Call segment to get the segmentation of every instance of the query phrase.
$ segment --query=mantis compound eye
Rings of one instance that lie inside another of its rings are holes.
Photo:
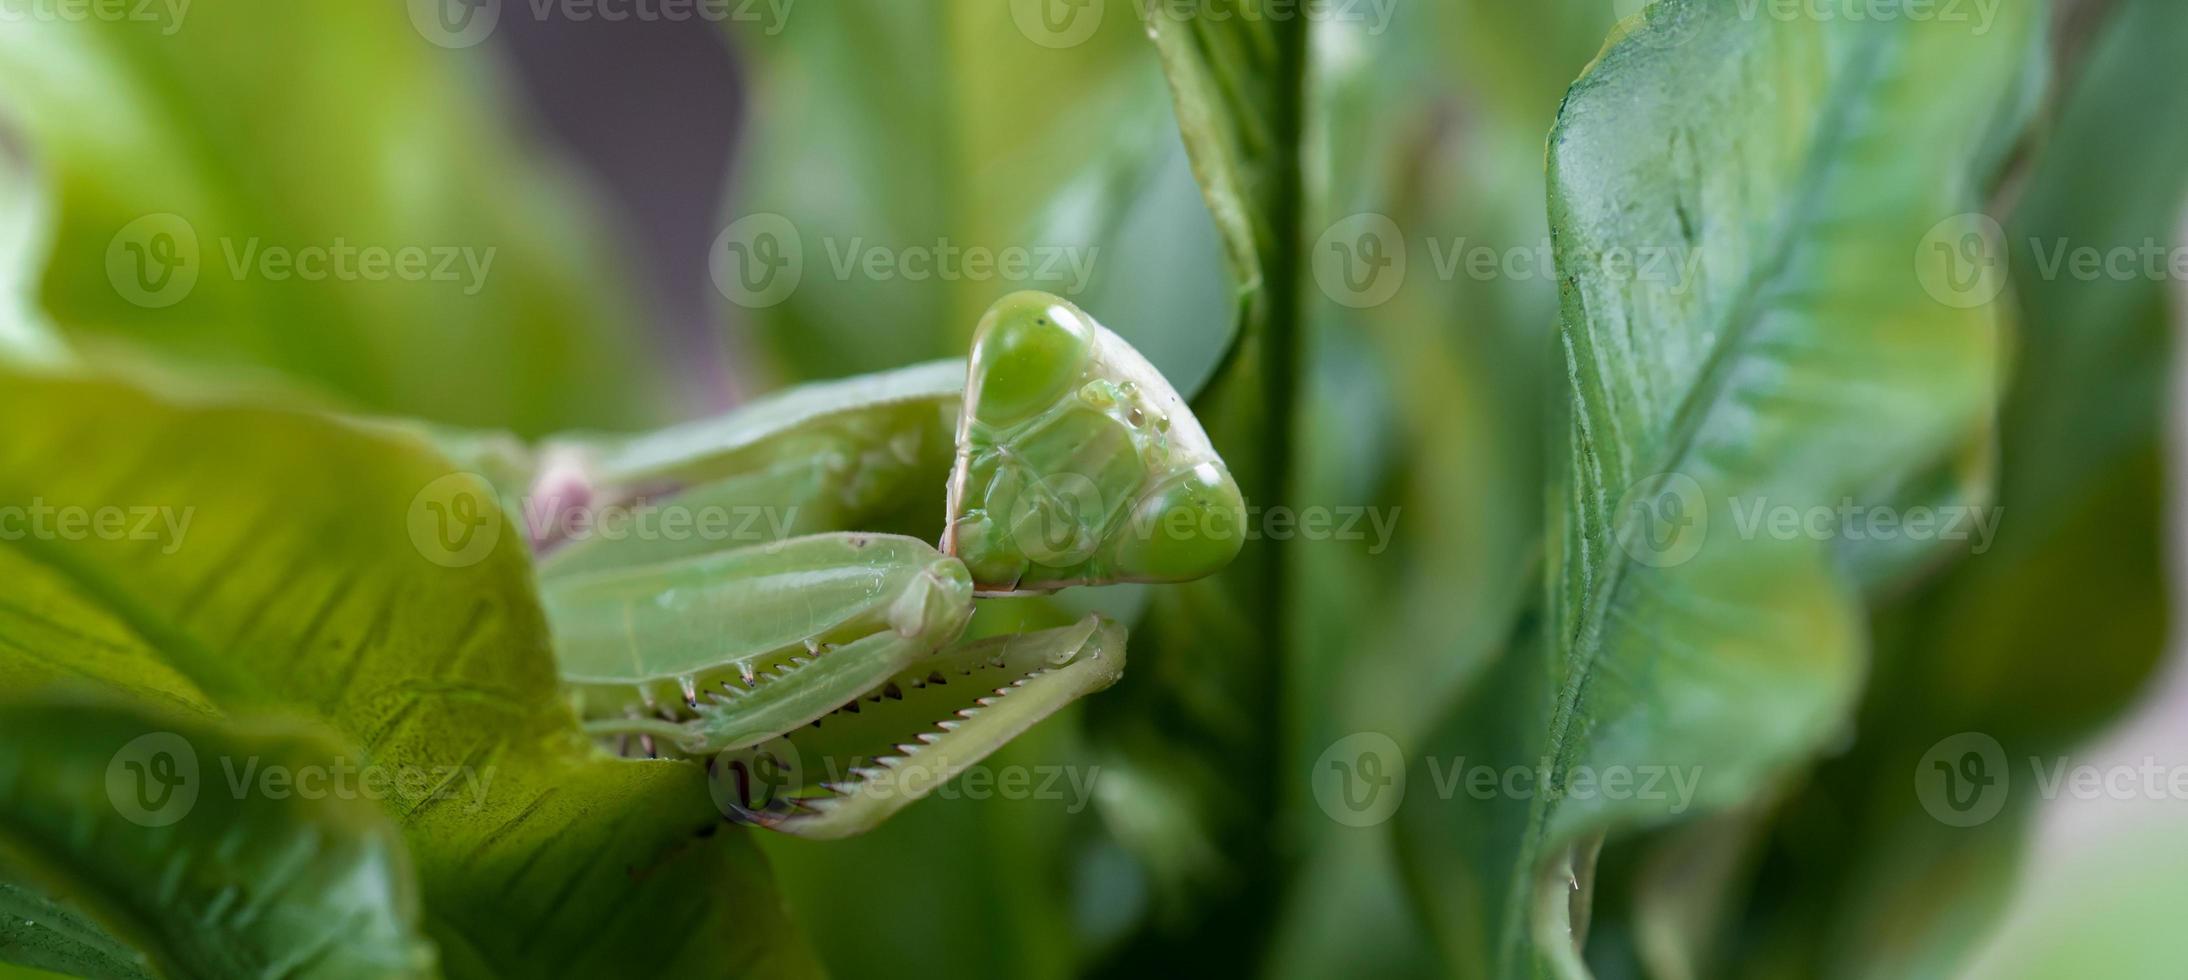
[[[1139,352],[1072,303],[1041,292],[1021,292],[1002,298],[984,315],[975,334],[959,427],[943,550],[966,563],[978,593],[1045,592],[1073,585],[1191,580],[1218,571],[1234,558],[1243,542],[1243,504],[1236,483],[1183,398]]]

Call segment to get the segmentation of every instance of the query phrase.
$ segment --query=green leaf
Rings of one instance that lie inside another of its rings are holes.
[[[16,971],[40,970],[36,977],[59,975],[108,978],[149,978],[142,955],[118,940],[76,909],[59,903],[30,888],[11,881],[0,881],[0,920],[8,925],[0,930],[0,976],[14,976]]]
[[[1741,803],[1842,729],[1862,670],[1861,607],[1827,540],[1740,533],[1739,508],[1825,506],[1930,465],[1988,422],[1999,323],[1991,304],[1947,305],[1922,287],[1940,259],[1916,247],[1939,221],[1975,208],[1978,177],[1995,168],[1998,131],[2009,127],[2035,20],[2024,13],[1981,36],[1960,25],[1894,19],[1853,23],[1740,17],[1732,4],[1662,0],[1618,37],[1568,95],[1550,142],[1551,217],[1564,306],[1558,349],[1562,443],[1553,450],[1548,662],[1498,668],[1508,687],[1486,694],[1509,721],[1493,759],[1549,764],[1529,798],[1444,803],[1444,821],[1478,821],[1495,897],[1475,894],[1446,908],[1492,919],[1445,926],[1489,939],[1488,972],[1577,971],[1587,909],[1584,889],[1565,899],[1604,831]],[[1616,770],[1700,774],[1691,794],[1574,792],[1580,780]],[[1669,259],[1654,276],[1618,259]]]
[[[1191,206],[1192,182],[1162,108],[1159,75],[1125,3],[1044,6],[1044,0],[918,7],[880,0],[851,0],[799,8],[787,30],[756,24],[739,38],[754,70],[751,148],[714,261],[717,286],[751,323],[788,378],[813,378],[885,369],[929,358],[963,355],[982,310],[1009,291],[1032,288],[1061,294],[1101,316],[1186,392],[1199,390],[1232,340],[1218,267],[1221,246],[1204,212]],[[799,264],[758,290],[746,285],[737,246],[780,248]],[[1015,271],[999,261],[1015,249],[1031,263]]]
[[[0,83],[53,191],[54,241],[36,299],[70,337],[100,345],[122,342],[229,373],[275,371],[357,408],[538,433],[559,427],[651,422],[655,387],[641,383],[637,306],[615,286],[613,254],[574,187],[513,135],[489,75],[422,37],[400,6],[324,6],[245,0],[186,7],[186,22],[121,18],[28,18],[0,36]],[[319,277],[311,249],[357,251]]]
[[[2023,321],[2001,418],[2000,521],[1995,542],[1912,593],[1881,617],[1876,633],[1877,675],[1862,710],[1863,740],[1791,802],[1779,822],[1792,824],[1801,810],[1828,806],[1852,818],[1785,835],[1776,860],[1803,873],[1767,877],[1756,927],[1788,956],[1830,962],[1839,974],[1957,975],[2017,871],[2034,808],[2031,795],[2016,793],[1996,819],[1974,827],[1945,827],[1907,791],[1906,774],[1947,737],[1971,730],[1995,739],[2009,759],[2049,758],[2074,746],[2137,699],[2165,654],[2171,617],[2164,544],[2166,426],[2176,304],[2158,277],[2076,276],[2060,257],[2177,246],[2175,220],[2188,193],[2188,135],[2145,120],[2188,111],[2188,93],[2168,84],[2178,56],[2166,39],[2188,29],[2188,9],[2165,2],[2123,3],[2097,36],[2084,72],[2061,95],[2061,114],[2008,224],[2009,260]]]
[[[44,968],[121,975],[152,970],[171,976],[297,975],[319,977],[430,976],[433,950],[419,938],[416,887],[401,840],[381,811],[363,796],[288,791],[286,780],[299,774],[356,771],[361,764],[325,738],[295,730],[240,731],[206,716],[150,711],[109,701],[48,699],[0,704],[0,863],[39,888],[37,893],[6,885],[0,895],[18,910],[62,914],[40,926],[27,915],[0,917],[0,942]],[[84,932],[84,915],[144,951],[142,963],[126,957],[102,934]],[[283,778],[281,791],[231,787],[238,773]]]
[[[532,591],[526,546],[476,478],[454,473],[420,441],[308,415],[209,401],[166,402],[119,383],[17,373],[0,386],[0,414],[25,421],[0,442],[0,499],[5,505],[176,516],[166,534],[28,535],[0,551],[37,569],[88,613],[68,612],[50,625],[81,652],[118,628],[135,637],[114,658],[151,650],[201,694],[228,714],[300,713],[315,716],[397,777],[382,802],[409,841],[425,899],[426,925],[451,975],[547,975],[656,970],[724,975],[801,973],[805,953],[774,902],[764,866],[744,834],[723,831],[699,767],[606,759],[582,739],[560,692],[543,619]],[[87,460],[74,445],[80,433],[99,432],[103,451]],[[13,656],[41,636],[19,625],[7,631]]]

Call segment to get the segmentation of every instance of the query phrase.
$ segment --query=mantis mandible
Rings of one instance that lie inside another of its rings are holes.
[[[502,469],[555,514],[642,501],[688,508],[761,508],[777,518],[774,539],[729,546],[704,537],[615,539],[535,532],[540,582],[564,688],[591,733],[626,753],[707,759],[719,802],[738,819],[809,837],[838,837],[865,831],[1070,702],[1115,683],[1124,667],[1124,628],[1099,614],[1060,628],[961,640],[979,597],[1040,594],[1078,585],[1182,582],[1221,570],[1241,548],[1243,504],[1235,482],[1182,397],[1135,349],[1065,299],[1026,291],[1001,298],[979,321],[969,358],[796,388],[723,416],[636,437],[574,437],[552,440]],[[944,490],[940,542],[860,527],[922,527],[935,489]]]

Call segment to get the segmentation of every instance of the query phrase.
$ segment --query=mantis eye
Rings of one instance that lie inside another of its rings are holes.
[[[1243,503],[1235,482],[1183,398],[1140,353],[1070,302],[1045,293],[1023,292],[1004,297],[983,316],[975,335],[959,428],[943,550],[967,563],[979,593],[1043,592],[1080,584],[1185,581],[1215,572],[1233,560],[1243,541]]]

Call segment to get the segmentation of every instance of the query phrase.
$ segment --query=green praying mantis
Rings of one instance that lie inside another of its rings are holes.
[[[1243,505],[1236,483],[1182,397],[1138,351],[1067,300],[1029,291],[1001,298],[978,323],[970,357],[793,389],[730,414],[638,437],[557,439],[498,466],[506,480],[527,486],[533,505],[561,515],[642,501],[716,513],[767,511],[775,538],[725,545],[711,536],[606,537],[535,531],[540,583],[564,689],[590,732],[626,753],[706,759],[718,801],[734,818],[806,837],[841,837],[869,829],[1067,704],[1115,683],[1124,668],[1124,628],[1099,614],[1056,628],[961,640],[978,598],[1047,593],[1077,585],[1183,582],[1221,570],[1241,548]],[[944,520],[939,542],[863,527],[919,527],[941,489]]]

